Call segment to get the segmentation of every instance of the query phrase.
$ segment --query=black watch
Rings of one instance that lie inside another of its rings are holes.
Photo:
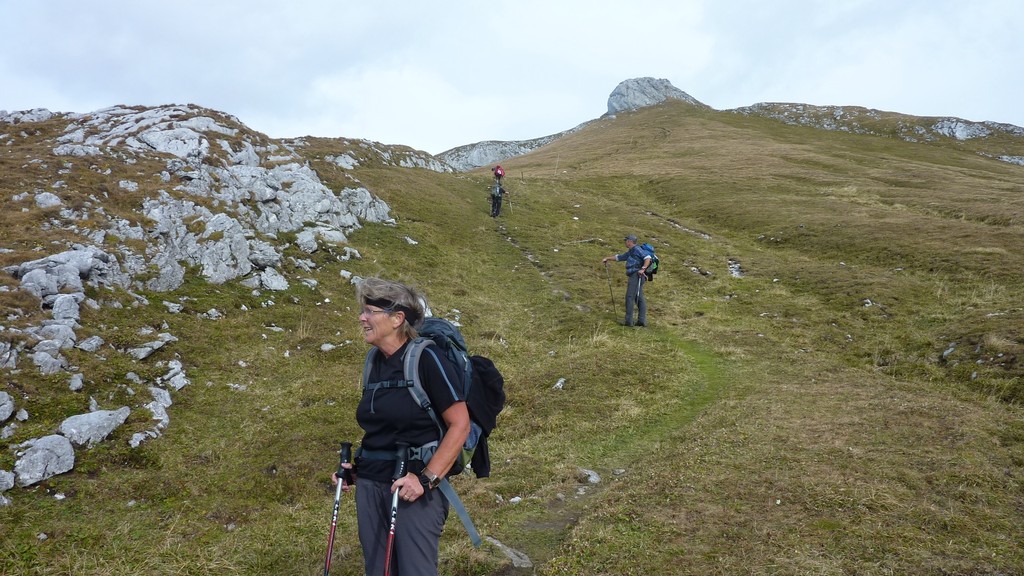
[[[443,478],[435,474],[425,467],[420,476],[421,483],[428,489],[434,489],[439,486]]]

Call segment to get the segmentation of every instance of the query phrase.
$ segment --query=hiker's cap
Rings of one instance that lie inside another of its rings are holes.
[[[625,236],[624,240],[627,241],[631,241],[635,242],[637,241],[637,237],[632,234],[628,234],[630,235]]]

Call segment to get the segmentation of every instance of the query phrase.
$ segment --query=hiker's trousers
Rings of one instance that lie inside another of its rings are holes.
[[[448,515],[448,501],[439,490],[428,490],[413,503],[399,499],[395,533],[394,550],[391,565],[393,575],[400,576],[437,576],[439,540]],[[364,558],[365,574],[376,576],[384,572],[386,548],[390,526],[392,496],[390,492],[391,483],[357,478],[355,494],[359,536]]]
[[[638,310],[636,324],[642,325],[646,325],[647,307],[645,297],[643,293],[643,286],[647,278],[640,274],[633,273],[628,276],[628,281],[625,302],[625,318],[624,323],[627,325],[634,325],[633,314],[634,316],[634,304]]]
[[[500,215],[502,204],[502,195],[494,195],[492,194],[491,198],[492,202],[491,209],[491,216],[496,217]]]

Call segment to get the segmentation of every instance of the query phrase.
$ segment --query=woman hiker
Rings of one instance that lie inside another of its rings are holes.
[[[397,491],[399,497],[393,555],[389,563],[400,576],[436,576],[438,572],[439,540],[449,511],[449,502],[437,487],[459,455],[471,427],[466,401],[455,392],[462,389],[460,373],[431,342],[419,359],[419,375],[435,410],[445,422],[446,432],[443,436],[429,414],[415,402],[408,388],[393,385],[404,381],[403,360],[410,341],[417,337],[416,327],[424,317],[426,302],[422,295],[404,284],[371,277],[362,281],[358,288],[359,318],[365,341],[382,352],[375,354],[356,414],[357,420],[364,433],[354,464],[342,464],[353,471],[359,537],[363,553],[366,574],[382,574],[385,567],[393,493]],[[394,480],[396,451],[400,442],[414,447],[405,476]],[[343,490],[348,492],[354,487],[343,483]],[[339,480],[335,473],[331,478],[336,484]]]

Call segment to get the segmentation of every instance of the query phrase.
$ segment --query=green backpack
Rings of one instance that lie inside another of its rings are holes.
[[[645,272],[646,277],[648,281],[653,281],[655,275],[660,270],[660,259],[656,254],[653,245],[646,243],[639,245],[645,254],[651,256],[651,262]]]

